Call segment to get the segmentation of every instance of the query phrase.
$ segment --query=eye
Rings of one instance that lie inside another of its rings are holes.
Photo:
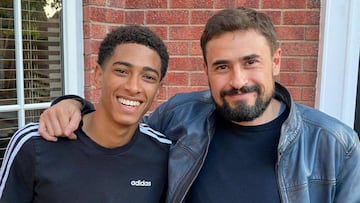
[[[144,74],[143,76],[144,80],[148,82],[155,83],[158,81],[158,76],[151,74]]]
[[[115,72],[120,75],[123,76],[127,75],[128,73],[129,72],[125,69],[118,68],[114,70],[116,71]]]
[[[247,65],[253,65],[257,63],[257,60],[254,58],[250,58],[252,59],[247,60],[246,64],[247,62]]]
[[[215,69],[217,71],[221,71],[221,72],[225,71],[229,69],[228,65],[223,64],[223,65],[216,66]]]

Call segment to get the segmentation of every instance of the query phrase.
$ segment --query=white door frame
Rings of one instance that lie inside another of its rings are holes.
[[[318,76],[316,88],[316,92],[315,107],[324,112],[342,121],[346,124],[353,128],[354,125],[358,70],[360,42],[360,0],[321,0],[320,29],[320,37],[318,63]]]

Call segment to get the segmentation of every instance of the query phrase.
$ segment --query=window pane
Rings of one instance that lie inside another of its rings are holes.
[[[44,110],[45,109],[36,109],[34,110],[29,110],[25,111],[25,117],[26,123],[32,122],[36,122],[38,121],[41,114]]]
[[[18,127],[18,123],[24,119],[26,123],[34,121],[37,121],[42,110],[26,110],[25,113],[25,118],[19,118],[18,113],[24,111],[23,106],[17,106],[19,99],[24,101],[25,104],[31,104],[47,102],[63,94],[63,77],[62,26],[62,0],[21,0],[21,11],[14,12],[14,0],[0,0],[0,108],[0,158],[11,136]],[[22,37],[22,49],[15,49],[15,44],[20,42],[15,42],[15,32],[18,28]],[[22,61],[23,69],[16,70],[16,56],[22,52],[23,59]],[[17,12],[21,12],[21,29],[14,21],[14,17]],[[17,71],[22,71],[24,78],[17,78]],[[18,98],[17,90],[24,94],[24,98]],[[18,82],[23,82],[24,88],[17,87]],[[5,105],[12,105],[10,109]]]
[[[29,0],[27,1],[22,1],[23,51],[24,65],[24,83],[25,103],[33,103],[48,102],[52,99],[61,95],[63,90],[62,79],[62,74],[61,31],[61,1],[53,1],[47,5],[46,1],[41,1]]]
[[[4,153],[8,143],[11,137],[18,127],[17,116],[17,112],[2,112],[0,117],[0,158],[2,159]]]
[[[2,112],[0,118],[0,163],[6,149],[8,143],[11,137],[16,131],[18,128],[17,116],[17,112]],[[29,110],[25,111],[26,123],[33,122],[37,122],[41,114],[44,110],[45,109],[39,109],[37,110]]]
[[[0,105],[16,104],[16,83],[15,60],[15,51],[14,28],[14,20],[13,1],[11,0],[0,1]]]

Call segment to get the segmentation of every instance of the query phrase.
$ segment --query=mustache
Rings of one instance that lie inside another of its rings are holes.
[[[256,93],[261,94],[261,90],[260,86],[256,85],[252,85],[254,86],[244,86],[239,89],[231,88],[233,89],[227,90],[223,90],[220,92],[220,96],[223,97],[227,95],[235,95],[241,93],[258,92]]]

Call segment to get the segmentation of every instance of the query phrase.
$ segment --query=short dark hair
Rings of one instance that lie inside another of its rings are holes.
[[[97,61],[100,66],[103,66],[105,61],[112,55],[117,45],[129,43],[134,43],[146,46],[153,50],[157,52],[161,60],[161,75],[160,80],[162,80],[166,73],[168,65],[169,57],[166,47],[164,43],[159,36],[158,36],[152,31],[148,28],[143,26],[135,25],[128,25],[124,26],[121,26],[107,34],[106,38],[102,42],[99,48],[98,57],[98,61]]]
[[[231,8],[222,10],[217,13],[210,18],[207,22],[204,30],[201,37],[201,46],[205,63],[207,63],[206,58],[206,45],[213,37],[218,36],[227,32],[246,30],[253,29],[263,35],[266,39],[269,45],[271,53],[272,55],[276,49],[276,40],[277,42],[276,32],[273,24],[270,18],[266,14],[258,12],[252,9],[241,7],[236,8]]]

